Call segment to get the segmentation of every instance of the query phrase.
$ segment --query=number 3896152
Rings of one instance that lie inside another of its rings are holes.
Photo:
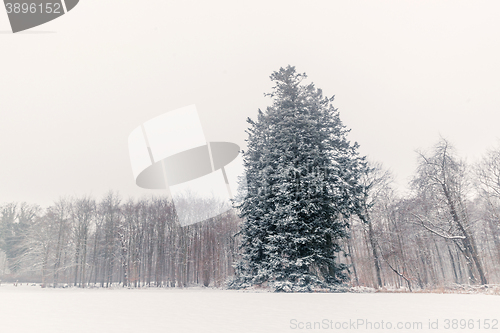
[[[38,13],[57,14],[61,14],[61,3],[46,3],[42,4],[30,3],[7,3],[5,4],[8,14],[15,13],[29,13],[33,14]]]

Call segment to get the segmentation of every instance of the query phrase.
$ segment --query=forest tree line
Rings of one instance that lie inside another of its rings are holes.
[[[155,286],[160,287],[184,287],[192,285],[222,286],[226,278],[233,273],[232,265],[237,246],[235,235],[237,231],[237,219],[232,211],[195,225],[181,227],[177,222],[173,202],[164,197],[153,197],[149,199],[122,201],[117,194],[111,192],[99,201],[88,197],[60,200],[44,210],[34,205],[9,203],[1,207],[1,247],[5,258],[2,269],[3,280],[26,282],[38,282],[43,286],[110,287],[117,284],[127,287]],[[210,205],[214,202],[203,202]]]
[[[123,200],[115,193],[111,192],[99,200],[88,197],[60,199],[48,208],[22,203],[8,203],[0,206],[0,277],[3,281],[39,283],[43,286],[109,287],[115,285],[130,287],[154,286],[163,287],[211,286],[224,287],[227,280],[234,275],[233,264],[238,256],[239,238],[237,234],[241,222],[234,210],[207,221],[185,227],[178,225],[173,204],[166,197],[154,197],[137,200]],[[372,163],[365,169],[362,180],[364,190],[362,199],[364,213],[359,216],[351,216],[347,222],[349,235],[341,244],[344,254],[339,260],[349,266],[349,279],[352,286],[403,288],[410,290],[432,288],[453,284],[500,284],[500,149],[490,151],[476,164],[467,164],[461,159],[448,141],[441,139],[429,152],[417,152],[418,164],[410,186],[410,193],[403,196],[395,192],[393,175],[378,164]],[[190,204],[189,198],[184,202],[194,211],[215,203],[208,200],[196,200],[196,204]]]

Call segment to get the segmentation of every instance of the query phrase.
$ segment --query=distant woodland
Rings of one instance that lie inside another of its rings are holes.
[[[25,203],[8,203],[0,206],[0,279],[4,281],[38,283],[45,287],[77,286],[82,287],[108,287],[120,285],[126,287],[176,287],[205,286],[224,287],[226,282],[234,273],[233,265],[238,256],[239,238],[236,234],[241,222],[234,210],[207,221],[181,228],[176,219],[175,208],[167,198],[154,197],[137,200],[122,200],[118,194],[111,192],[98,200],[88,197],[62,199],[47,208]],[[349,266],[349,285],[379,288],[402,288],[409,290],[432,288],[453,284],[500,284],[500,149],[490,151],[477,163],[470,165],[461,160],[450,143],[443,139],[426,152],[417,152],[418,164],[407,196],[398,195],[394,189],[392,175],[379,164],[372,163],[363,176],[364,191],[363,200],[365,212],[362,219],[352,215],[347,221],[349,237],[342,240],[343,255],[338,259]],[[198,200],[192,205],[187,199],[186,203],[194,212],[215,202]]]

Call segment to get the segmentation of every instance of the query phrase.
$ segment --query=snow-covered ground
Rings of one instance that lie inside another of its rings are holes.
[[[500,332],[500,296],[475,294],[371,293],[321,294],[281,294],[262,292],[226,291],[207,289],[84,289],[46,289],[26,285],[15,287],[10,284],[1,284],[0,289],[0,332],[63,333],[132,332],[142,333],[213,332],[221,333],[229,332],[390,332]],[[436,329],[429,330],[429,320]],[[409,329],[397,329],[406,325]],[[466,329],[460,329],[465,323]]]

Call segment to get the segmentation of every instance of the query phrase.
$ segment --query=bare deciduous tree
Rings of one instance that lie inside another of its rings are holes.
[[[429,156],[419,151],[419,158],[417,174],[413,181],[413,187],[417,191],[423,208],[414,215],[417,222],[428,231],[436,235],[451,241],[456,245],[463,255],[466,261],[471,282],[476,283],[476,278],[474,272],[474,267],[478,274],[481,284],[487,284],[487,280],[471,228],[473,223],[470,219],[467,207],[467,198],[470,187],[465,163],[457,159],[453,148],[448,141],[442,138],[434,148],[433,152]]]

